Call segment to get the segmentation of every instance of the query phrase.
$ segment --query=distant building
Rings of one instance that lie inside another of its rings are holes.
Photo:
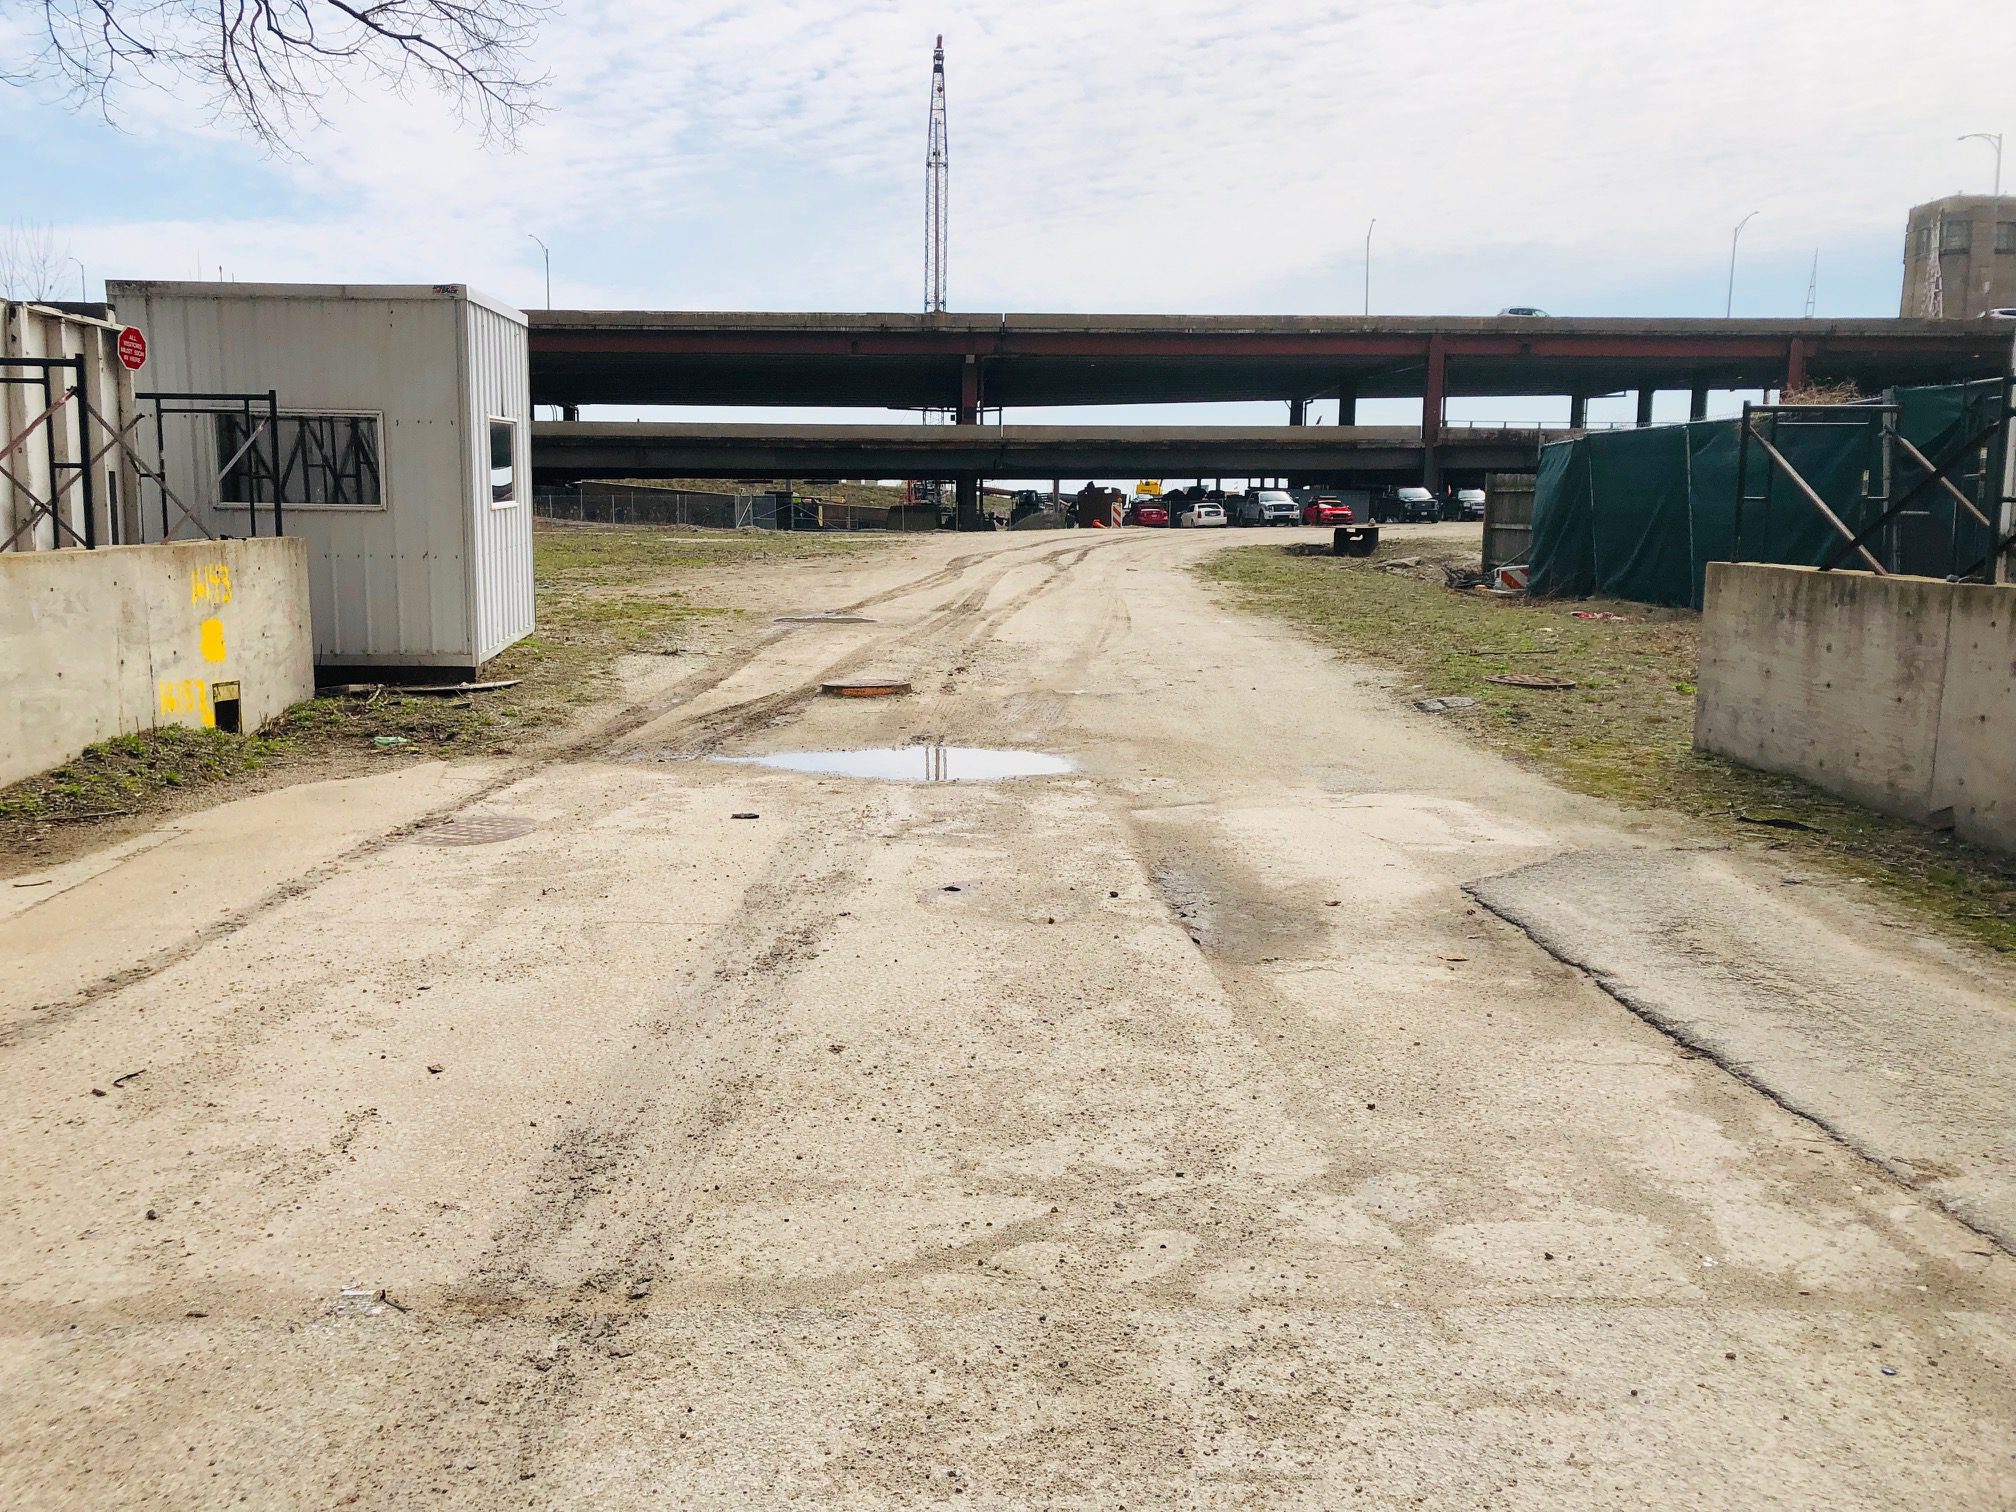
[[[2016,307],[2016,197],[1956,195],[1915,206],[1908,214],[1900,314],[1905,317],[1936,318],[1974,318],[1992,309]]]

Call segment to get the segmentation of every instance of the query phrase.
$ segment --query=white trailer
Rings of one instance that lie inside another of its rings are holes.
[[[459,285],[381,286],[112,281],[106,291],[121,320],[142,328],[150,348],[139,391],[195,395],[277,394],[279,435],[253,434],[263,409],[172,415],[165,422],[163,470],[171,490],[214,536],[271,534],[277,501],[285,534],[307,542],[315,658],[323,674],[469,673],[533,629],[528,345],[524,314]],[[190,534],[178,511],[149,509],[140,524],[148,539]]]

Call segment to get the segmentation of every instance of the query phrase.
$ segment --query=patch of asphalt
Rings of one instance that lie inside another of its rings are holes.
[[[1792,889],[1764,886],[1727,856],[1698,850],[1621,850],[1571,853],[1465,885],[1470,896],[1651,1025],[1812,1123],[2007,1252],[2016,1253],[2016,1082],[2016,1018],[2003,985],[1931,950],[1909,962],[1841,935]]]

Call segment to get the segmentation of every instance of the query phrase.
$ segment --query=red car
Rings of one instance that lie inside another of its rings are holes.
[[[1354,524],[1354,515],[1351,507],[1332,497],[1318,497],[1312,499],[1302,510],[1302,520],[1305,525],[1331,526]]]
[[[1124,523],[1143,526],[1167,527],[1170,522],[1167,507],[1157,504],[1142,503],[1131,507],[1126,513]]]

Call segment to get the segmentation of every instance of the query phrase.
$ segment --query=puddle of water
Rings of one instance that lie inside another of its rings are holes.
[[[1061,775],[1077,769],[1067,758],[1038,752],[973,748],[932,744],[855,750],[780,753],[760,756],[715,758],[722,761],[811,774],[849,776],[875,780],[918,783],[995,781],[1023,777]]]

